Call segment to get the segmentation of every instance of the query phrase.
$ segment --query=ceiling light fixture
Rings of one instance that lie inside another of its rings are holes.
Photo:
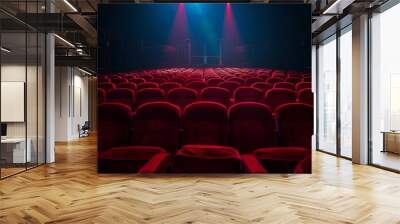
[[[65,4],[69,6],[74,12],[78,12],[78,10],[67,0],[63,0]]]
[[[94,75],[93,74],[79,67],[78,66],[78,70],[90,76]]]
[[[332,9],[335,9],[341,0],[337,0],[325,10],[324,11],[322,14],[332,14]],[[336,10],[337,12],[337,9]]]
[[[68,41],[62,37],[56,34],[53,35],[63,42],[69,46],[73,48],[75,48],[75,45]]]
[[[9,53],[12,51],[4,47],[1,47],[1,49],[0,47],[1,51],[8,53]]]

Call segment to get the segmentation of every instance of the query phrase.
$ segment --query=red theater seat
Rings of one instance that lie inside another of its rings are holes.
[[[251,78],[247,78],[245,81],[245,85],[248,86],[250,86],[255,83],[258,82],[263,82],[264,80],[260,78],[256,77],[249,77]]]
[[[295,85],[293,83],[287,82],[278,82],[274,84],[273,87],[274,88],[282,88],[286,89],[295,90]]]
[[[285,80],[283,78],[277,77],[273,77],[269,78],[265,81],[271,84],[272,85],[273,85],[278,82],[282,82]]]
[[[299,91],[303,89],[309,88],[311,89],[312,87],[311,82],[300,82],[296,84],[295,87],[296,91]]]
[[[128,106],[132,109],[134,108],[135,100],[135,93],[133,90],[124,88],[116,88],[118,89],[111,90],[111,91],[107,93],[107,100],[106,98],[107,103],[120,103]]]
[[[137,106],[139,106],[145,103],[157,101],[163,101],[165,98],[165,94],[163,90],[159,88],[146,88],[144,89],[138,90],[136,94],[136,102]]]
[[[111,79],[110,79],[106,77],[98,77],[97,80],[98,83],[111,82]]]
[[[312,80],[312,78],[310,77],[303,77],[303,82],[311,82]]]
[[[167,93],[172,89],[181,87],[181,84],[176,82],[165,82],[161,84],[160,83],[160,88],[164,90]]]
[[[236,149],[226,146],[202,145],[186,145],[178,151],[174,160],[173,169],[172,169],[174,173],[237,173],[241,172],[241,159],[239,154]]]
[[[207,84],[205,82],[201,81],[194,81],[187,83],[185,86],[185,87],[193,89],[198,93],[200,93],[202,89],[206,88],[207,86]]]
[[[195,102],[186,106],[183,113],[182,124],[183,122],[183,144],[193,144],[226,145],[228,142],[228,134],[227,111],[226,107],[223,105],[218,103],[205,101],[207,102]]]
[[[147,82],[146,81],[146,80],[142,78],[129,78],[128,81],[132,83],[135,83],[137,85],[141,83]]]
[[[133,145],[152,146],[157,146],[162,148],[173,154],[178,148],[180,129],[181,110],[177,106],[167,102],[152,102],[141,105],[136,111],[133,129]]]
[[[117,85],[117,84],[124,83],[128,83],[128,80],[124,78],[112,78],[111,81],[113,83]]]
[[[311,150],[311,137],[313,133],[313,107],[309,105],[300,103],[290,103],[280,106],[276,111],[276,118],[278,126],[279,132],[280,141],[280,145],[285,146],[293,146],[302,147]]]
[[[313,94],[311,89],[309,88],[305,88],[307,89],[303,89],[298,92],[297,101],[299,103],[304,103],[313,106]]]
[[[98,88],[105,90],[107,92],[116,88],[115,84],[111,83],[99,83],[98,86]]]
[[[250,87],[238,87],[234,92],[234,103],[245,102],[258,102],[262,103],[264,100],[264,92],[256,88]]]
[[[265,103],[270,107],[271,111],[275,112],[275,111],[279,106],[287,103],[291,103],[296,102],[296,92],[292,90],[287,89],[275,88],[276,89],[272,89],[266,92],[265,99]]]
[[[182,85],[185,81],[185,79],[181,77],[174,77],[176,78],[172,78],[168,81],[173,82],[180,83]]]
[[[227,81],[236,82],[240,84],[240,85],[244,85],[245,84],[245,80],[241,78],[237,77],[231,77],[233,78],[228,78]]]
[[[130,89],[134,91],[136,91],[137,87],[135,83],[119,83],[121,84],[117,84],[117,88],[125,88]]]
[[[218,85],[219,84],[223,82],[224,82],[224,80],[219,78],[212,78],[208,80],[207,81],[207,85],[210,87],[217,87]]]
[[[236,89],[240,87],[241,84],[239,82],[231,81],[226,81],[224,82],[219,84],[218,87],[224,88],[228,90],[229,90],[230,96],[231,97],[233,97],[233,94]]]
[[[153,76],[149,74],[145,74],[141,75],[141,78],[145,79],[148,83],[152,78],[153,80]]]
[[[159,85],[165,82],[167,82],[167,79],[165,78],[157,77],[159,78],[155,78],[151,79],[151,82],[158,83]]]
[[[274,86],[269,83],[265,82],[257,82],[253,84],[252,85],[251,87],[259,89],[263,92],[265,93],[267,91],[273,87]]]
[[[167,97],[168,102],[172,103],[178,106],[183,110],[186,106],[187,105],[197,100],[197,92],[194,90],[189,88],[181,87],[180,88],[176,88],[169,91]]]
[[[257,76],[259,78],[263,80],[262,82],[266,81],[267,79],[271,77],[271,75],[267,74],[261,74]]]
[[[149,88],[158,88],[159,86],[159,84],[158,83],[150,82],[143,82],[145,83],[141,83],[137,85],[137,89],[139,90]]]
[[[106,91],[102,89],[98,88],[100,89],[97,89],[98,96],[97,94],[98,100],[98,104],[101,104],[105,102],[106,100]]]
[[[277,146],[277,137],[275,120],[268,106],[260,103],[250,102],[243,102],[234,105],[230,108],[228,113],[229,115],[230,139],[231,145],[238,149],[241,154],[251,153],[258,148]]]
[[[129,145],[130,134],[130,130],[132,119],[133,114],[130,107],[126,105],[117,103],[104,103],[98,106],[98,147],[99,153],[109,149],[113,147]]]
[[[297,77],[289,77],[285,79],[285,82],[289,82],[295,84],[302,81],[302,79]]]
[[[223,104],[223,105],[228,106],[230,102],[230,98],[229,91],[226,89],[219,87],[207,87],[202,90],[200,94],[200,99],[206,101],[211,101]]]

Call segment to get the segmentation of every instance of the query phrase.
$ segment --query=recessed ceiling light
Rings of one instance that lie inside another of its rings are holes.
[[[75,48],[75,44],[74,46],[73,44],[62,37],[56,34],[53,35],[63,42],[73,48]]]

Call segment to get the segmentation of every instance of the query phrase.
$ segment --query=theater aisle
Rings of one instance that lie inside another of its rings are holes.
[[[313,175],[307,175],[190,175],[161,175],[151,176],[120,174],[96,174],[96,138],[92,137],[57,145],[57,163],[43,166],[0,182],[0,223],[41,223],[45,222],[64,223],[192,223],[333,223],[343,222],[352,223],[397,223],[400,219],[400,201],[395,199],[400,198],[400,180],[397,174],[368,166],[354,165],[349,161],[318,152],[313,153]]]

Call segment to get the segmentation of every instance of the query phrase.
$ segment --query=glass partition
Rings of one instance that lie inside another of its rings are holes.
[[[336,51],[337,53],[336,44],[336,37],[335,35],[319,45],[318,52],[318,89],[317,93],[318,107],[318,124],[317,149],[331,153],[336,153],[336,108],[336,95],[337,97],[336,82],[337,75],[336,66]]]
[[[352,33],[351,26],[350,26],[343,30],[341,35],[339,39],[340,43],[340,90],[339,95],[340,93],[340,155],[348,158],[352,158]]]
[[[0,11],[0,44],[1,50],[0,65],[1,97],[0,101],[1,121],[0,168],[0,178],[4,178],[36,166],[45,162],[45,71],[44,67],[45,63],[45,35],[38,30],[6,13]],[[19,1],[17,5],[15,1],[10,1],[6,3],[2,2],[0,6],[16,9],[20,13],[24,12],[35,13],[43,12],[43,5],[44,1]],[[7,20],[7,24],[2,22]]]
[[[400,3],[381,13],[373,15],[371,19],[371,60],[371,101],[370,122],[371,120],[370,131],[371,139],[372,143],[371,147],[371,161],[373,164],[397,170],[400,170],[400,101],[398,96],[400,96],[400,65],[399,61],[400,43],[400,32],[398,24],[400,20]]]

